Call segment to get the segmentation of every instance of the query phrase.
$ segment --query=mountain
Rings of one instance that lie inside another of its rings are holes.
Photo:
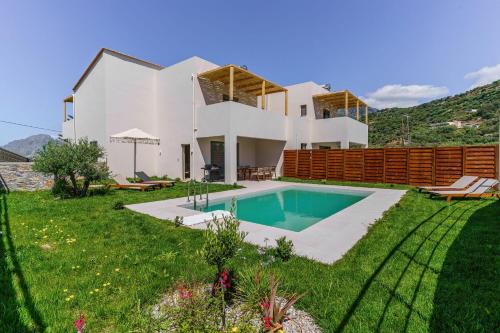
[[[42,148],[46,144],[50,141],[54,140],[50,135],[42,134],[30,136],[24,139],[16,140],[10,142],[2,147],[3,148],[28,158],[32,158],[38,150]]]
[[[369,129],[369,144],[373,147],[402,145],[402,120],[408,114],[412,145],[420,146],[485,144],[498,143],[498,128],[500,105],[500,79],[490,84],[479,87],[460,94],[439,99],[416,106],[407,108],[389,108],[370,114]]]

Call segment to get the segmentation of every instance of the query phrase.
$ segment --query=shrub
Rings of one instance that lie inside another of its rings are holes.
[[[183,217],[179,216],[176,216],[174,220],[174,223],[175,227],[179,227],[183,225]]]
[[[117,201],[119,202],[115,202],[114,206],[113,204],[113,209],[116,210],[120,210],[124,209],[124,203],[121,201]]]
[[[54,186],[53,191],[60,195],[61,192],[68,188],[67,194],[76,197],[86,195],[91,182],[101,181],[109,178],[109,171],[106,165],[98,163],[99,159],[104,157],[104,149],[100,146],[90,142],[84,137],[76,143],[67,141],[57,142],[49,142],[34,158],[33,170],[54,176]]]
[[[214,216],[213,220],[208,224],[207,229],[204,234],[204,243],[201,252],[203,257],[208,264],[216,266],[218,275],[220,275],[224,269],[228,260],[234,257],[243,244],[243,241],[246,236],[246,232],[240,232],[239,229],[240,222],[234,217],[234,199],[230,215],[224,216],[221,220]]]
[[[288,261],[290,259],[294,252],[294,246],[292,241],[286,239],[286,236],[284,236],[277,239],[276,238],[276,243],[277,245],[273,252],[276,258],[280,259],[284,261]]]

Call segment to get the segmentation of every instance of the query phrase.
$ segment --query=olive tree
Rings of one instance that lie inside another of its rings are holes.
[[[34,158],[33,170],[54,176],[54,190],[58,192],[64,189],[68,189],[67,194],[76,197],[86,195],[91,182],[108,179],[110,174],[106,165],[99,163],[99,159],[105,156],[104,148],[92,142],[85,138],[81,138],[77,143],[68,141],[49,142]]]

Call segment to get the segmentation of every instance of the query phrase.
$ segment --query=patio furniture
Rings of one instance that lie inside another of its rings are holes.
[[[462,177],[449,186],[426,186],[418,187],[419,191],[436,191],[457,190],[461,190],[466,188],[470,186],[473,182],[477,180],[479,178],[476,176],[462,176]]]
[[[496,197],[500,199],[500,193],[490,192],[493,188],[499,184],[498,180],[492,179],[481,178],[476,182],[466,189],[461,191],[434,191],[430,192],[431,196],[435,195],[439,196],[446,197],[448,202],[451,202],[451,198],[468,198],[470,197],[475,198]]]
[[[174,181],[164,180],[154,180],[149,177],[145,172],[141,171],[137,172],[136,171],[136,175],[142,180],[141,184],[156,184],[160,186],[161,187],[169,187],[174,186],[175,182]]]
[[[206,164],[205,166],[201,168],[204,172],[204,177],[206,181],[210,182],[222,180],[224,179],[224,169],[214,164],[214,165],[210,164]]]
[[[264,167],[263,169],[264,179],[272,179],[272,172],[271,167]]]
[[[120,143],[134,143],[133,168],[133,178],[136,174],[137,154],[137,143],[143,144],[147,144],[160,145],[160,139],[137,128],[133,128],[123,132],[110,136],[110,141],[111,143],[115,142]]]
[[[147,189],[153,189],[159,187],[159,185],[155,184],[132,183],[131,183],[122,175],[117,175],[113,178],[116,182],[116,184],[111,184],[111,187],[115,188],[124,189],[133,189],[137,190],[144,191]]]

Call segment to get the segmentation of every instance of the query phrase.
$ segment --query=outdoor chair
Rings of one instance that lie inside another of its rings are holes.
[[[141,184],[156,184],[161,187],[169,187],[174,186],[175,182],[174,181],[162,180],[154,180],[149,177],[145,172],[141,171],[140,172],[136,172],[136,176],[140,178],[142,180]]]
[[[449,186],[426,186],[418,187],[419,191],[436,191],[457,190],[461,190],[466,188],[470,186],[473,182],[477,180],[479,178],[476,176],[462,176],[462,177]]]
[[[159,185],[155,184],[134,183],[130,183],[124,176],[120,175],[115,175],[114,179],[117,183],[110,186],[114,188],[125,189],[133,189],[137,190],[144,191],[148,189],[153,189],[159,187]]]
[[[499,184],[498,180],[492,179],[481,178],[476,182],[466,189],[459,191],[434,191],[430,192],[431,196],[435,195],[437,196],[446,197],[448,202],[451,202],[452,198],[477,198],[496,197],[500,199],[500,193],[491,192],[495,186]]]

